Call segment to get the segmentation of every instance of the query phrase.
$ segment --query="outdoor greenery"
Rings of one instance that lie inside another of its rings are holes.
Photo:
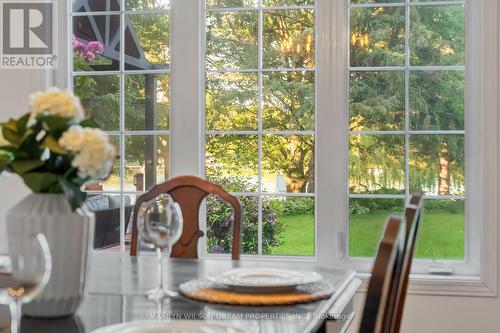
[[[350,33],[349,121],[348,130],[355,132],[350,137],[350,194],[397,195],[416,190],[435,196],[464,195],[464,135],[430,131],[464,130],[464,73],[459,67],[437,70],[422,70],[421,66],[460,66],[464,64],[464,5],[432,5],[412,6],[410,13],[409,56],[405,54],[405,7],[350,8]],[[264,10],[260,37],[258,11],[206,11],[206,130],[211,131],[206,137],[206,177],[233,192],[257,193],[259,170],[263,179],[275,181],[278,176],[284,178],[284,191],[291,193],[315,193],[315,136],[309,133],[315,130],[315,12],[311,9]],[[287,254],[310,255],[314,254],[314,199],[307,197],[282,198],[265,194],[262,199],[262,249],[264,254]],[[425,257],[463,258],[463,205],[461,200],[426,200],[427,223],[423,225],[418,254]],[[371,256],[386,216],[392,212],[402,213],[403,199],[352,199],[350,205],[350,251],[352,256]],[[119,76],[79,76],[75,78],[75,89],[89,113],[102,128],[115,131],[119,129]],[[168,63],[168,15],[141,15],[131,21],[148,61],[155,65]],[[231,209],[216,198],[207,199],[207,251],[230,252]],[[146,130],[146,103],[145,76],[125,74],[125,130]],[[243,249],[244,253],[257,253],[258,225],[258,196],[240,196],[244,209]],[[170,97],[168,73],[158,77],[155,129],[168,129]],[[125,157],[130,177],[136,172],[134,166],[145,166],[145,137],[125,136]],[[207,7],[255,7],[255,0],[206,0]],[[168,137],[161,137],[155,153],[160,164],[168,175]],[[265,6],[314,4],[314,0],[263,0]],[[154,2],[127,0],[127,6],[138,8],[154,8]],[[257,133],[217,133],[217,131],[256,131],[260,128],[265,131],[260,145]],[[77,60],[78,70],[99,70],[98,66]],[[407,60],[413,68],[406,79],[403,68]],[[443,234],[453,238],[452,244],[442,241]],[[349,3],[373,3],[378,1],[352,0]],[[399,131],[424,131],[406,136]],[[259,62],[259,39],[262,41],[262,57]],[[262,74],[257,73],[260,62],[265,70]],[[260,146],[262,161],[260,171],[258,159]],[[261,109],[259,113],[259,93],[261,93]],[[408,161],[404,152],[408,145]],[[388,65],[394,70],[383,70]]]

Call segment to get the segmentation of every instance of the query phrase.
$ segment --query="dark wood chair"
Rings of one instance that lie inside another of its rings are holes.
[[[420,221],[421,214],[423,203],[423,197],[421,193],[416,193],[411,196],[405,209],[405,217],[400,232],[404,229],[402,248],[400,239],[394,242],[394,248],[390,251],[386,241],[383,240],[387,238],[392,218],[387,222],[385,233],[380,245],[373,269],[366,300],[360,331],[362,333],[399,333],[400,329],[411,268]],[[389,288],[385,289],[385,283],[388,283]],[[390,259],[390,255],[396,256]]]
[[[391,328],[391,332],[396,333],[400,331],[401,324],[407,290],[411,269],[412,261],[414,254],[416,241],[420,223],[420,218],[423,205],[423,195],[420,193],[414,193],[410,198],[405,209],[406,231],[405,251],[401,268],[400,278],[396,290],[394,305],[394,310]]]
[[[229,203],[233,207],[234,217],[232,247],[232,260],[239,260],[240,255],[241,237],[241,205],[237,198],[231,195],[220,186],[212,183],[204,179],[194,176],[180,176],[171,179],[164,183],[154,186],[151,190],[137,198],[134,209],[133,220],[132,236],[130,252],[130,256],[136,256],[138,248],[137,214],[141,204],[149,201],[162,194],[169,194],[180,206],[182,211],[184,222],[184,228],[180,239],[173,247],[171,256],[179,258],[197,258],[197,244],[200,237],[205,235],[199,228],[199,212],[200,206],[204,198],[209,194],[214,194],[218,196]]]
[[[387,221],[374,264],[369,284],[360,327],[360,333],[383,333],[390,332],[391,323],[394,304],[394,298],[398,269],[402,261],[405,247],[406,225],[402,219],[397,217],[390,217]]]

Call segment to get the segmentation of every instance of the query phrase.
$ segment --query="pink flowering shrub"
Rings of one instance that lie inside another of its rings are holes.
[[[104,48],[102,43],[98,41],[93,41],[86,44],[80,41],[73,37],[72,43],[74,54],[79,56],[82,59],[88,62],[91,62],[95,60],[97,55],[103,52]]]

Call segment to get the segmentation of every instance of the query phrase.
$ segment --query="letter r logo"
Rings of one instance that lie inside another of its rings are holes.
[[[3,34],[2,38],[4,54],[51,54],[53,51],[53,27],[52,23],[53,17],[53,4],[49,2],[22,2],[24,1],[10,2],[4,1],[2,4],[2,26]]]

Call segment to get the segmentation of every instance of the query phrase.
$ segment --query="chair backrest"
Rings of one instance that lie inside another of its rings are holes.
[[[405,251],[402,262],[400,278],[396,291],[394,306],[394,312],[391,327],[391,332],[395,333],[399,332],[401,324],[405,301],[409,279],[409,275],[411,271],[411,266],[415,248],[416,240],[420,223],[420,218],[423,205],[423,195],[420,193],[414,193],[410,198],[405,209],[406,231]]]
[[[179,203],[183,215],[184,225],[182,234],[180,239],[173,247],[171,256],[181,258],[197,258],[197,247],[198,239],[205,234],[199,228],[199,212],[200,206],[204,198],[209,194],[214,194],[226,201],[232,206],[234,215],[232,242],[232,260],[238,260],[240,255],[241,237],[241,205],[237,198],[231,195],[220,186],[198,177],[194,176],[180,176],[171,179],[164,183],[154,186],[151,190],[137,198],[134,210],[132,236],[130,252],[131,257],[137,255],[138,245],[137,214],[142,203],[147,202],[162,194],[169,194],[175,202]]]
[[[379,245],[372,272],[371,278],[369,284],[360,327],[360,333],[383,333],[390,332],[391,323],[394,306],[394,288],[398,279],[398,270],[404,254],[406,230],[405,229],[406,225],[401,218],[395,217],[389,217],[386,223],[385,230]]]

